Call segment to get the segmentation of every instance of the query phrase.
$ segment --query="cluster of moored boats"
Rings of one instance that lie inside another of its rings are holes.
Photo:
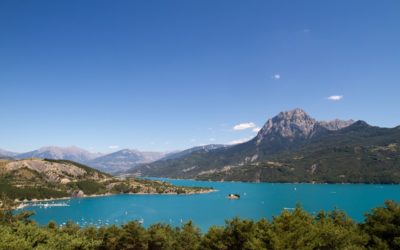
[[[68,203],[64,202],[57,203],[53,202],[49,203],[44,203],[38,202],[40,203],[35,203],[29,204],[29,206],[43,208],[57,207],[68,207],[69,205]]]

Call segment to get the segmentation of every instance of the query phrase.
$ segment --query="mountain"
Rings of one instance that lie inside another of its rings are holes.
[[[16,155],[15,158],[20,159],[31,158],[54,159],[58,159],[69,160],[77,162],[84,163],[102,155],[99,153],[92,153],[83,149],[74,146],[68,147],[62,147],[50,146],[48,147],[43,147],[37,150],[29,152]]]
[[[6,150],[0,149],[0,157],[13,157],[17,155],[19,153],[11,152]]]
[[[247,142],[229,147],[216,149],[208,152],[202,151],[194,152],[175,159],[160,160],[152,163],[139,166],[129,172],[130,174],[147,176],[179,178],[192,178],[206,180],[224,180],[284,182],[339,182],[368,183],[400,183],[400,131],[398,127],[393,129],[374,127],[362,121],[346,121],[336,120],[328,122],[319,122],[300,109],[282,112],[267,121],[256,137]]]
[[[87,164],[97,169],[110,173],[114,173],[122,171],[126,171],[126,170],[134,167],[139,164],[144,163],[152,162],[160,159],[165,156],[165,153],[155,152],[141,152],[137,150],[125,149],[118,151],[110,154],[104,155],[88,161],[86,161]]]
[[[289,111],[281,112],[276,116],[268,120],[259,132],[257,136],[257,143],[259,144],[266,140],[268,141],[272,141],[279,137],[291,139],[307,138],[311,135],[317,122],[316,120],[312,118],[301,109],[296,109]]]
[[[147,163],[155,161],[169,154],[166,153],[156,152],[142,152],[137,150],[125,149],[109,154],[93,153],[83,149],[74,146],[68,147],[63,147],[49,146],[47,147],[43,147],[37,150],[19,154],[6,151],[0,151],[0,158],[14,158],[18,159],[37,158],[45,159],[68,160],[85,164],[108,173],[113,173],[126,170],[142,163]]]
[[[329,130],[338,130],[347,127],[351,125],[356,121],[352,120],[344,120],[334,119],[336,120],[328,121],[320,121],[319,124],[320,125],[325,128]]]
[[[186,155],[196,152],[206,152],[217,149],[225,147],[229,147],[227,145],[217,144],[210,144],[208,145],[198,146],[194,147],[181,151],[174,153],[167,154],[165,157],[161,158],[163,160],[168,160],[180,158]]]
[[[281,112],[276,116],[268,120],[259,132],[256,138],[258,144],[262,143],[265,141],[269,143],[277,139],[277,137],[281,138],[285,138],[290,141],[294,140],[298,140],[310,138],[316,134],[324,130],[324,129],[333,131],[341,129],[349,126],[355,122],[353,120],[345,121],[337,119],[332,121],[323,121],[319,122],[312,118],[303,110],[298,108],[290,111]]]
[[[68,197],[80,197],[88,195],[99,195],[121,193],[166,193],[170,194],[210,192],[211,188],[182,187],[159,181],[146,180],[142,179],[120,179],[81,164],[72,161],[64,160],[56,160],[31,158],[20,160],[0,160],[0,191],[10,198],[19,200],[30,199],[40,199]]]

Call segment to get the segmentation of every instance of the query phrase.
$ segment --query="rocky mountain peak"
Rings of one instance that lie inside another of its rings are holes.
[[[261,130],[259,132],[257,136],[257,144],[261,143],[263,140],[268,138],[268,141],[274,140],[277,136],[289,139],[309,138],[315,135],[318,131],[325,130],[329,130],[333,131],[342,129],[350,126],[357,123],[353,120],[341,120],[337,119],[329,121],[317,121],[313,118],[308,115],[304,110],[297,108],[292,110],[280,112],[278,115],[268,120]]]
[[[281,112],[276,116],[271,119],[270,118],[259,132],[257,136],[257,144],[261,143],[261,141],[268,137],[269,138],[279,136],[286,138],[306,138],[310,136],[312,132],[317,121],[309,116],[304,110],[297,108],[293,110]]]

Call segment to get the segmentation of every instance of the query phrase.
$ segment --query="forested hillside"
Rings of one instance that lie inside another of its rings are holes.
[[[144,164],[128,172],[133,175],[225,181],[280,182],[355,183],[400,183],[400,127],[392,128],[382,128],[371,126],[362,121],[353,122],[348,121],[318,122],[299,109],[282,113],[267,121],[256,137],[247,142],[229,147],[220,148],[210,151],[195,152],[178,158],[158,161],[148,164]]]

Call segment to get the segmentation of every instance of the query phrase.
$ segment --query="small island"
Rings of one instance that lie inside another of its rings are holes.
[[[228,194],[227,198],[233,200],[235,200],[240,199],[240,195],[238,194]]]

